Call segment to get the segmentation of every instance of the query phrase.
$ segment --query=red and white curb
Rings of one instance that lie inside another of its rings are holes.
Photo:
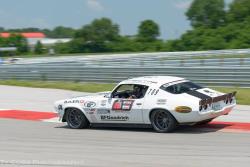
[[[59,122],[58,119],[58,115],[56,113],[50,112],[39,112],[35,111],[17,110],[5,110],[1,109],[0,112],[0,118],[12,119],[23,120],[37,121],[52,122]]]
[[[25,111],[27,110],[16,110],[0,109],[0,119],[15,119],[20,120],[39,121],[48,122],[59,123],[59,121],[57,113],[49,112]],[[227,132],[245,132],[250,133],[250,122],[238,122],[240,121],[236,119],[233,121],[227,122],[229,121],[221,121],[221,119],[217,120],[219,121],[214,121],[206,125],[204,125],[194,126],[194,128],[205,130],[211,130]]]
[[[245,132],[250,133],[250,123],[234,122],[229,122],[217,121],[213,121],[208,124],[204,125],[198,125],[193,127],[198,128],[211,130],[213,129],[217,131],[228,132]]]

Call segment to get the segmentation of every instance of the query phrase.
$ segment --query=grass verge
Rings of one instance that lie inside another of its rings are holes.
[[[83,83],[65,82],[58,82],[40,81],[26,81],[8,80],[1,80],[0,83],[0,85],[20,86],[26,87],[43,88],[51,88],[60,89],[77,91],[94,93],[95,92],[99,92],[112,90],[115,85],[113,84],[106,84],[88,83]]]
[[[236,97],[237,101],[237,104],[248,105],[250,105],[250,88],[234,88],[224,87],[226,88],[219,87],[215,87],[217,88],[212,88],[214,89],[222,92],[229,93],[234,92],[232,91],[237,91]]]
[[[85,92],[89,92],[93,93],[96,92],[108,91],[112,90],[115,85],[116,84],[108,84],[88,83],[84,83],[64,82],[58,82],[38,81],[26,81],[8,80],[2,80],[1,82],[0,80],[0,85],[22,86],[25,87],[45,88],[51,88],[69,90]],[[237,103],[239,104],[246,105],[250,105],[250,88],[234,88],[224,87],[226,88],[218,87],[213,87],[213,89],[223,92],[228,93],[235,91],[237,91]]]
[[[57,57],[74,56],[98,56],[96,55],[104,56],[108,56],[116,54],[129,54],[146,53],[156,53],[158,52],[153,52],[147,51],[149,52],[145,51],[143,52],[137,51],[139,52],[111,52],[95,53],[74,53],[56,54],[52,55],[46,54],[39,54],[41,55],[33,54],[20,55],[8,56],[4,56],[3,58],[32,58],[48,58],[46,57],[50,58]]]

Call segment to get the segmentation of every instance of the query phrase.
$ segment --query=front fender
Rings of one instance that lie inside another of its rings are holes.
[[[79,105],[65,105],[63,109],[63,111],[60,115],[62,122],[66,122],[66,117],[65,119],[67,109],[74,108],[75,108],[81,111],[85,116],[88,120],[91,120],[87,117],[89,116],[87,115],[85,110]]]

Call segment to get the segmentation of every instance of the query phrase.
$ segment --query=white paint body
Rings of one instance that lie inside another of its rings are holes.
[[[183,124],[190,124],[207,120],[215,118],[221,115],[228,114],[233,108],[237,104],[234,96],[232,102],[227,104],[223,101],[218,102],[216,103],[220,105],[220,109],[214,110],[211,105],[205,110],[199,111],[199,103],[201,99],[190,95],[186,93],[178,94],[173,94],[161,89],[160,87],[165,84],[169,83],[169,86],[180,83],[189,81],[183,78],[163,76],[151,76],[146,77],[142,77],[130,79],[124,81],[120,83],[115,87],[113,91],[121,85],[126,84],[136,84],[149,86],[146,93],[144,97],[140,99],[126,99],[112,98],[109,96],[112,92],[103,93],[99,93],[95,95],[79,97],[57,101],[55,104],[55,109],[59,114],[60,120],[62,120],[64,116],[66,108],[76,108],[82,111],[89,121],[91,123],[103,123],[146,124],[151,124],[150,119],[150,114],[152,110],[159,109],[163,109],[169,111],[174,117],[178,123]],[[132,103],[131,109],[129,111],[121,110],[118,111],[113,109],[114,102],[118,100],[125,100],[129,105]],[[225,94],[208,88],[203,88],[196,91],[213,98]],[[179,113],[174,110],[179,106],[185,106],[189,107],[193,110],[188,113]]]

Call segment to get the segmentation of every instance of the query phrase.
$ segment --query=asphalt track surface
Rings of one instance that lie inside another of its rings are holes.
[[[159,134],[150,129],[107,128],[96,128],[80,130],[73,130],[61,123],[36,121],[0,118],[0,166],[12,167],[17,166],[97,166],[112,166],[116,167],[123,166],[140,166],[145,167],[149,166],[188,167],[209,167],[213,166],[224,167],[237,166],[248,167],[250,163],[250,131],[249,127],[250,119],[250,111],[248,107],[242,106],[238,106],[231,116],[225,116],[216,120],[217,122],[228,121],[238,122],[243,125],[246,129],[231,129],[224,125],[215,123],[207,127],[180,127],[176,132],[167,134]],[[74,96],[82,95],[84,93],[49,89],[40,89],[4,86],[0,86],[0,109],[23,110],[45,112],[53,111],[53,102],[56,100]]]

